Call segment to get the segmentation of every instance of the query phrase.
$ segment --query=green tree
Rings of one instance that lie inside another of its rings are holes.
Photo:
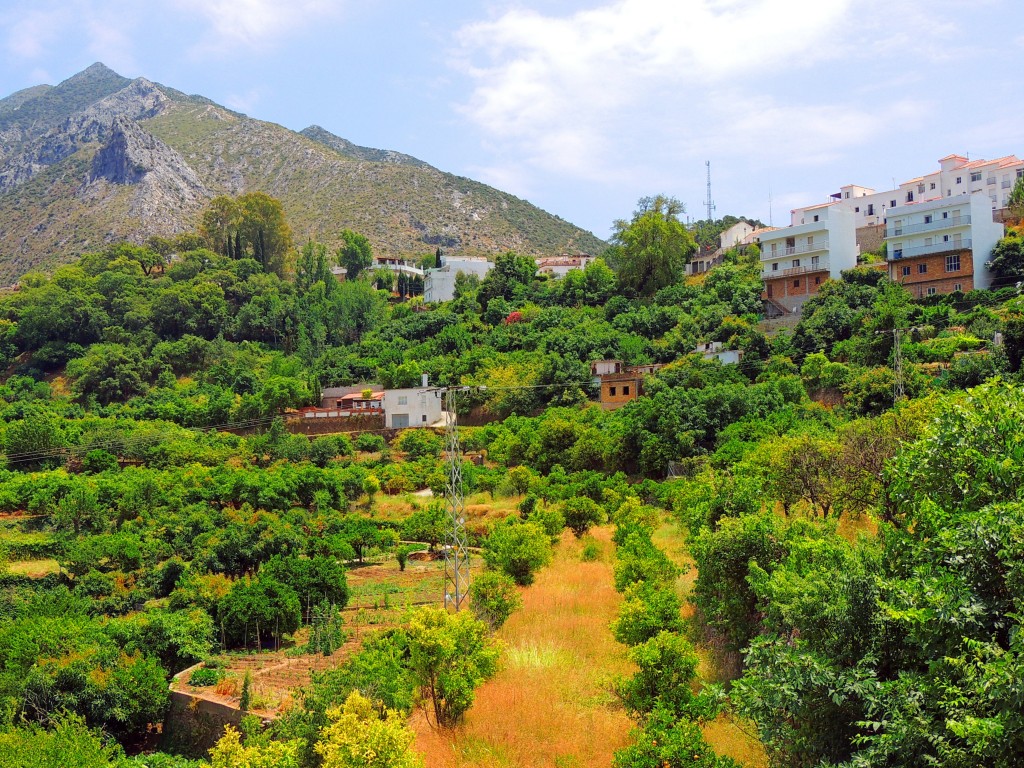
[[[992,252],[991,257],[986,266],[990,271],[1000,287],[1007,283],[1024,280],[1024,236],[1018,235],[1010,235],[999,240]],[[1024,215],[1024,203],[1022,203],[1022,215]],[[1018,188],[1020,185],[1020,180],[1018,180]]]
[[[486,625],[465,611],[452,613],[436,608],[422,608],[413,615],[408,626],[410,665],[422,700],[430,702],[434,725],[441,727],[451,727],[459,722],[474,700],[476,688],[496,672],[500,649],[489,639]]]
[[[237,233],[246,245],[247,251],[263,268],[265,272],[274,272],[280,276],[284,274],[288,255],[292,248],[292,234],[286,220],[282,205],[279,201],[262,192],[252,192],[240,196],[237,202],[241,213]]]
[[[527,586],[533,582],[535,572],[548,563],[552,557],[550,538],[546,531],[535,523],[506,520],[497,524],[485,542],[483,557],[489,569],[505,573],[521,586]]]
[[[328,711],[330,722],[323,730],[315,749],[322,759],[322,768],[417,768],[423,765],[422,759],[412,750],[414,734],[404,723],[400,715],[391,709],[380,715],[369,699],[355,691],[350,694],[341,708]]]
[[[682,277],[685,265],[697,248],[693,238],[679,218],[684,211],[683,205],[676,199],[659,195],[640,199],[631,221],[619,220],[614,223],[612,241],[618,247],[617,256],[619,283],[623,291],[632,296],[651,296],[659,290],[675,283]]]
[[[566,524],[573,532],[577,538],[581,538],[593,525],[600,524],[604,519],[604,510],[595,502],[586,496],[578,496],[566,500],[562,504],[562,511]]]
[[[473,577],[470,587],[471,608],[475,616],[486,623],[494,631],[501,627],[514,611],[521,607],[522,600],[512,579],[504,573],[487,571]]]
[[[225,734],[210,751],[211,768],[301,768],[298,759],[299,741],[268,741],[250,745],[243,744],[240,732],[228,724],[225,728]]]
[[[342,243],[335,255],[338,264],[346,269],[346,280],[356,280],[360,273],[373,265],[372,249],[368,239],[363,235],[346,229],[341,232]]]

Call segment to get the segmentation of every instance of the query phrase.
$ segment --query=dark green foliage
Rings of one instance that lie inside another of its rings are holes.
[[[677,720],[668,710],[656,709],[642,728],[636,729],[633,733],[634,744],[616,752],[613,768],[729,768],[738,768],[738,764],[729,758],[718,756],[704,738],[700,727],[697,723],[684,720]]]
[[[223,671],[218,669],[211,669],[203,667],[193,671],[188,680],[188,684],[193,686],[202,687],[216,685],[223,677]]]

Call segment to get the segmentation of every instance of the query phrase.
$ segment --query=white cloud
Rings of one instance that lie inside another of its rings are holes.
[[[837,154],[877,138],[890,120],[909,116],[918,105],[892,88],[867,96],[865,85],[884,79],[878,62],[926,61],[946,57],[953,27],[945,18],[925,19],[912,2],[872,0],[698,0],[605,0],[602,4],[569,15],[553,16],[518,8],[458,30],[454,66],[470,78],[473,90],[458,108],[507,156],[523,159],[537,174],[553,171],[583,179],[626,180],[642,172],[649,178],[668,177],[704,158],[727,153],[748,164],[783,158],[790,164],[820,165],[834,160]]]
[[[34,10],[22,15],[11,23],[7,35],[7,50],[18,57],[29,59],[36,58],[45,52],[58,36],[64,24],[64,16],[57,11]]]
[[[326,17],[332,17],[339,13],[342,3],[325,0],[292,0],[286,3],[279,0],[168,0],[171,7],[179,11],[202,18],[210,29],[200,47],[205,51],[261,44],[271,44],[284,34],[317,22]]]

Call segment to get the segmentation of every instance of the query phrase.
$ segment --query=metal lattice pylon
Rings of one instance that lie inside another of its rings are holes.
[[[446,458],[448,466],[448,474],[446,490],[448,518],[444,542],[445,569],[444,580],[444,605],[448,611],[457,611],[461,609],[468,593],[470,581],[469,558],[466,542],[465,521],[465,505],[462,472],[462,458],[458,433],[456,409],[456,388],[448,388],[445,392],[446,428]]]

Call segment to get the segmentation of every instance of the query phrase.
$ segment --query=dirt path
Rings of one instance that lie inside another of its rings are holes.
[[[609,527],[594,531],[605,552],[601,562],[581,563],[580,547],[570,532],[564,534],[552,564],[539,573],[535,584],[523,591],[524,605],[498,633],[506,647],[503,669],[479,690],[463,726],[451,733],[433,732],[420,714],[411,721],[417,735],[415,749],[425,754],[426,768],[603,768],[611,765],[613,752],[627,743],[631,722],[609,691],[612,677],[631,673],[624,646],[617,643],[608,629],[621,599],[612,586],[612,547]]]
[[[754,733],[753,724],[735,719],[723,714],[704,728],[705,738],[720,755],[731,757],[748,768],[768,768],[768,759],[761,744]],[[684,617],[691,618],[694,610],[688,600],[697,576],[696,566],[686,546],[685,540],[678,524],[673,521],[666,521],[658,529],[652,538],[655,544],[685,571],[677,582],[677,591],[684,604]],[[721,681],[723,677],[714,653],[709,648],[698,643],[697,651],[701,661],[698,672],[705,681]]]

